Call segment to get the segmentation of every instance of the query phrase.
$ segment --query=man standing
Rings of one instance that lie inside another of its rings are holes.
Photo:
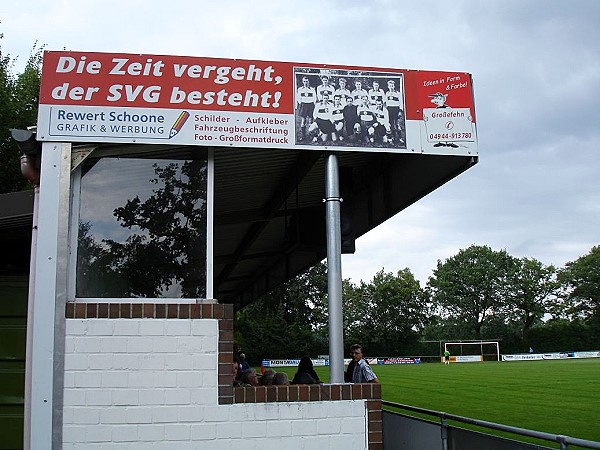
[[[335,130],[332,134],[332,141],[336,141],[336,139],[343,141],[344,139],[343,131],[344,125],[344,105],[342,104],[342,100],[340,96],[336,94],[334,97],[334,103],[331,115],[333,123]]]
[[[311,124],[317,95],[314,87],[310,87],[310,81],[307,76],[303,76],[302,81],[302,85],[297,90],[296,103],[297,101],[297,115],[300,119],[300,123],[297,124],[298,130],[298,141],[304,140],[306,131]]]
[[[322,100],[316,103],[313,113],[314,120],[308,130],[308,134],[313,137],[313,143],[318,141],[317,137],[320,136],[323,142],[326,142],[331,135],[335,133],[335,130],[332,118],[332,113],[334,105],[329,100],[329,93],[325,90],[322,94]]]
[[[344,134],[345,138],[349,141],[354,141],[360,137],[360,122],[357,111],[357,107],[358,106],[354,105],[352,97],[348,96],[346,99],[346,104],[343,111],[344,121]]]
[[[316,90],[317,98],[318,102],[323,100],[323,94],[326,93],[328,94],[328,98],[331,99],[333,98],[335,90],[334,87],[329,84],[329,78],[326,74],[321,77],[322,84],[317,87]]]
[[[362,87],[362,82],[359,80],[355,80],[355,88],[351,93],[351,97],[353,98],[353,102],[356,106],[360,106],[362,103],[362,99],[365,95],[368,99],[368,92],[364,89]]]
[[[400,117],[400,112],[402,104],[402,100],[400,92],[396,89],[395,80],[389,80],[387,84],[389,90],[386,92],[385,101],[389,114],[389,119],[393,137],[397,139],[401,139],[400,130],[400,125],[399,121]]]
[[[384,91],[380,88],[379,83],[378,81],[374,80],[372,84],[372,88],[368,92],[369,100],[371,105],[374,106],[376,105],[378,100],[381,100],[382,104],[384,101],[385,95]]]
[[[359,119],[361,132],[360,136],[362,141],[364,139],[365,142],[373,142],[372,137],[370,140],[371,135],[374,131],[373,124],[377,121],[373,110],[369,102],[368,96],[364,95],[361,100],[363,102],[357,108],[357,112]]]
[[[369,365],[363,358],[362,347],[358,344],[353,344],[351,348],[352,361],[354,362],[354,367],[352,375],[352,383],[379,383],[378,379]]]
[[[347,83],[345,79],[341,78],[338,80],[339,88],[335,90],[334,94],[334,98],[339,95],[341,99],[344,99],[352,94],[350,91],[347,87]]]
[[[447,349],[444,353],[444,364],[450,364],[450,353]]]

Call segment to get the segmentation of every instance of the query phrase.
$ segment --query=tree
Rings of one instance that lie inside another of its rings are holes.
[[[250,360],[257,364],[262,358],[288,358],[327,353],[327,318],[326,313],[327,281],[326,264],[320,263],[259,298],[236,313],[234,328],[236,343],[242,347]]]
[[[20,173],[20,159],[21,153],[18,147],[10,135],[10,128],[24,129],[37,123],[38,98],[40,85],[43,47],[38,47],[36,43],[33,48],[24,70],[20,75],[13,74],[15,60],[8,55],[4,54],[0,47],[0,105],[3,105],[0,109],[0,194],[22,190],[29,186],[27,181]],[[4,36],[0,34],[0,40]]]
[[[594,318],[596,322],[600,323],[600,246],[595,246],[585,255],[572,262],[568,262],[560,273],[559,278],[566,292],[563,301],[564,311],[568,317],[582,317],[588,319]]]
[[[437,267],[428,281],[427,287],[434,307],[440,310],[442,316],[451,320],[461,322],[466,326],[465,335],[458,337],[454,335],[450,338],[477,339],[482,339],[482,328],[493,316],[501,313],[505,306],[510,276],[514,268],[514,260],[505,250],[495,251],[487,246],[473,245],[466,249],[460,250],[458,254],[442,262],[438,260]]]
[[[511,286],[506,299],[507,315],[510,321],[514,321],[520,324],[521,330],[521,337],[524,343],[528,342],[529,332],[534,324],[540,323],[543,317],[550,310],[551,295],[556,292],[559,285],[556,279],[557,273],[555,266],[545,266],[537,259],[525,258],[514,260],[515,266],[510,282]]]
[[[536,352],[546,352],[587,351],[593,349],[597,349],[600,344],[600,336],[596,335],[594,340],[593,331],[589,323],[579,318],[570,320],[564,319],[552,319],[547,321],[543,326],[535,327],[531,330],[530,336],[535,345]]]
[[[346,284],[344,307],[346,342],[360,342],[370,354],[391,355],[406,354],[414,347],[419,338],[418,332],[423,326],[426,316],[426,303],[424,295],[419,283],[409,269],[405,268],[396,274],[379,271],[368,284],[363,282],[358,287]]]

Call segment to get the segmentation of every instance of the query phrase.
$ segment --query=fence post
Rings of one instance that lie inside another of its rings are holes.
[[[441,413],[440,417],[441,421],[441,432],[442,446],[442,450],[448,450],[448,428],[447,421],[445,415],[445,413]]]
[[[565,441],[567,440],[566,436],[562,435],[558,435],[556,438],[556,439],[560,444],[560,449],[563,450],[567,450],[568,448],[569,447],[567,442]]]

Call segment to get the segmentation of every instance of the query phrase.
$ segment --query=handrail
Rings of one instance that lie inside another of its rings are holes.
[[[389,406],[439,418],[443,424],[447,420],[452,420],[458,422],[474,425],[490,429],[507,432],[523,436],[531,437],[559,443],[562,449],[567,449],[569,445],[575,445],[581,447],[593,449],[600,449],[600,442],[580,439],[563,435],[559,435],[516,427],[466,417],[403,404],[382,400],[382,405]]]

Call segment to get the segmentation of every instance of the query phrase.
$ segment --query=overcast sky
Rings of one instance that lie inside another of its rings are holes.
[[[310,63],[469,72],[473,75],[479,147],[479,163],[357,241],[357,253],[343,258],[343,278],[369,281],[378,270],[395,272],[408,266],[423,286],[438,262],[473,244],[490,246],[495,250],[506,249],[512,256],[536,258],[545,264],[561,266],[587,253],[600,239],[600,0],[505,0],[401,1],[395,0],[293,1],[259,0],[220,1],[60,0],[27,0],[23,2],[4,2],[0,16],[1,47],[4,56],[18,57],[15,69],[19,72],[36,42],[50,50],[121,52],[306,62]]]

